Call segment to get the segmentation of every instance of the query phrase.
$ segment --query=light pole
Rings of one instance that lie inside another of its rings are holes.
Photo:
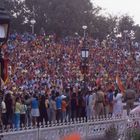
[[[86,32],[87,26],[86,25],[83,25],[82,28],[84,31],[84,40],[86,36]]]
[[[127,42],[128,32],[128,30],[124,30],[123,33],[124,31],[124,38],[126,49],[128,49],[127,44],[128,46]]]
[[[34,26],[36,22],[35,19],[33,19],[29,22],[31,22],[32,32],[33,35],[34,33]]]
[[[133,54],[132,49],[133,42],[135,38],[134,36],[135,34],[133,30],[131,30],[128,37],[129,37],[129,45],[128,43],[129,47],[129,52],[132,58]]]
[[[88,60],[87,62],[89,55],[89,50],[87,46],[86,37],[86,32],[87,26],[84,26],[82,27],[84,31],[84,35],[83,46],[81,50],[82,65],[82,69],[84,76],[84,92],[86,92],[86,75],[88,67]]]
[[[124,30],[123,33],[124,31],[124,39],[126,43],[127,39],[128,30]]]
[[[3,64],[2,66],[3,60],[2,53],[1,51],[2,47],[7,41],[9,32],[10,20],[9,14],[7,12],[4,8],[4,6],[3,2],[1,2],[0,7],[0,125],[2,124],[1,120],[2,108],[1,109],[2,97],[3,95],[2,94],[1,83],[2,85],[1,81],[2,77],[2,73],[4,69]],[[1,136],[0,138],[1,140]]]

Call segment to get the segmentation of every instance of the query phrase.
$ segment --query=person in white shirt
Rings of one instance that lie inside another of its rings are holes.
[[[122,115],[123,111],[122,97],[123,95],[122,94],[117,91],[119,90],[115,90],[114,96],[113,99],[114,103],[113,110],[113,114],[114,116],[121,115]]]
[[[6,114],[6,105],[4,100],[3,99],[1,104],[2,110],[2,122],[5,127],[6,127],[7,123]]]
[[[89,95],[86,96],[86,110],[87,118],[89,119],[93,117],[94,101],[94,96],[91,91],[89,91]]]

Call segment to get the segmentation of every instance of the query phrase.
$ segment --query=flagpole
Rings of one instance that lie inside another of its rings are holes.
[[[118,88],[118,82],[117,84],[118,80],[117,82],[118,76],[118,49],[116,49],[116,69],[117,67],[116,72],[116,79],[115,80],[116,84],[116,88]]]
[[[117,70],[117,74],[119,74],[118,61],[118,48],[117,51],[116,56],[117,54],[116,58],[116,62]]]

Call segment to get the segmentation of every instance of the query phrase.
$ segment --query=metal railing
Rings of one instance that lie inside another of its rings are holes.
[[[104,136],[106,131],[110,126],[114,125],[118,132],[118,134],[121,140],[124,140],[127,132],[127,129],[134,127],[135,127],[136,124],[140,124],[140,114],[133,114],[135,115],[125,116],[106,116],[94,117],[87,120],[86,118],[78,118],[73,120],[67,121],[63,121],[56,122],[58,121],[52,122],[48,122],[47,125],[38,125],[28,127],[24,127],[19,130],[11,129],[7,131],[3,130],[4,131],[0,134],[1,136],[1,140],[61,140],[62,137],[72,133],[75,132],[80,134],[82,140],[87,140],[91,138],[96,138]]]

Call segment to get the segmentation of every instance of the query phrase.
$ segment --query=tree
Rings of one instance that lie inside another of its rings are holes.
[[[8,1],[10,0],[4,0],[5,6],[4,4],[5,8],[6,9],[7,9],[10,14],[11,18],[11,31],[16,30],[22,32],[24,29],[24,23],[26,19],[26,12],[25,5],[24,1],[18,0],[14,0]]]
[[[125,30],[130,31],[132,30],[134,25],[134,21],[133,18],[128,15],[124,15],[121,17],[120,18],[118,27],[119,31],[123,33]]]
[[[29,21],[32,16],[33,7],[34,5],[34,17],[37,22],[36,24],[37,30],[38,31],[43,27],[47,32],[48,33],[55,33],[62,36],[68,35],[72,35],[76,32],[81,32],[82,25],[87,25],[89,28],[92,18],[93,7],[91,2],[89,1],[91,0],[70,0],[72,1],[66,0],[25,0],[25,2],[27,9],[32,13],[28,14],[28,19]]]
[[[135,37],[135,41],[136,41],[140,42],[140,26],[139,25],[135,25],[134,27]]]
[[[87,25],[88,27],[87,31],[89,35],[93,36],[94,38],[98,38],[101,40],[105,39],[108,34],[112,34],[115,27],[116,29],[116,27],[120,30],[118,31],[123,33],[125,29],[126,30],[131,31],[134,27],[134,23],[133,18],[132,18],[128,15],[124,15],[119,18],[119,22],[118,22],[118,18],[118,17],[110,15],[106,16],[100,15],[100,13],[101,7],[95,7],[93,2],[92,4],[90,0],[70,0],[72,1],[66,0],[4,0],[5,2],[6,9],[10,12],[12,21],[11,22],[11,29],[19,32],[30,31],[31,31],[31,25],[30,21],[34,18],[36,20],[35,29],[35,33],[39,34],[42,28],[47,32],[45,33],[50,34],[54,33],[60,36],[74,35],[76,31],[77,32],[81,35],[83,35],[82,25]],[[137,40],[139,37],[139,28],[136,28],[135,32],[137,36]],[[117,27],[117,21],[118,25]]]
[[[107,18],[108,30],[109,34],[110,33],[114,32],[114,29],[117,28],[118,17],[117,16],[113,16],[109,14]]]
[[[116,16],[114,17],[110,15],[107,17],[100,15],[101,16],[97,16],[94,18],[93,27],[93,35],[95,38],[99,38],[101,41],[106,38],[107,35],[112,33],[114,28],[116,27],[117,22],[117,18]]]

